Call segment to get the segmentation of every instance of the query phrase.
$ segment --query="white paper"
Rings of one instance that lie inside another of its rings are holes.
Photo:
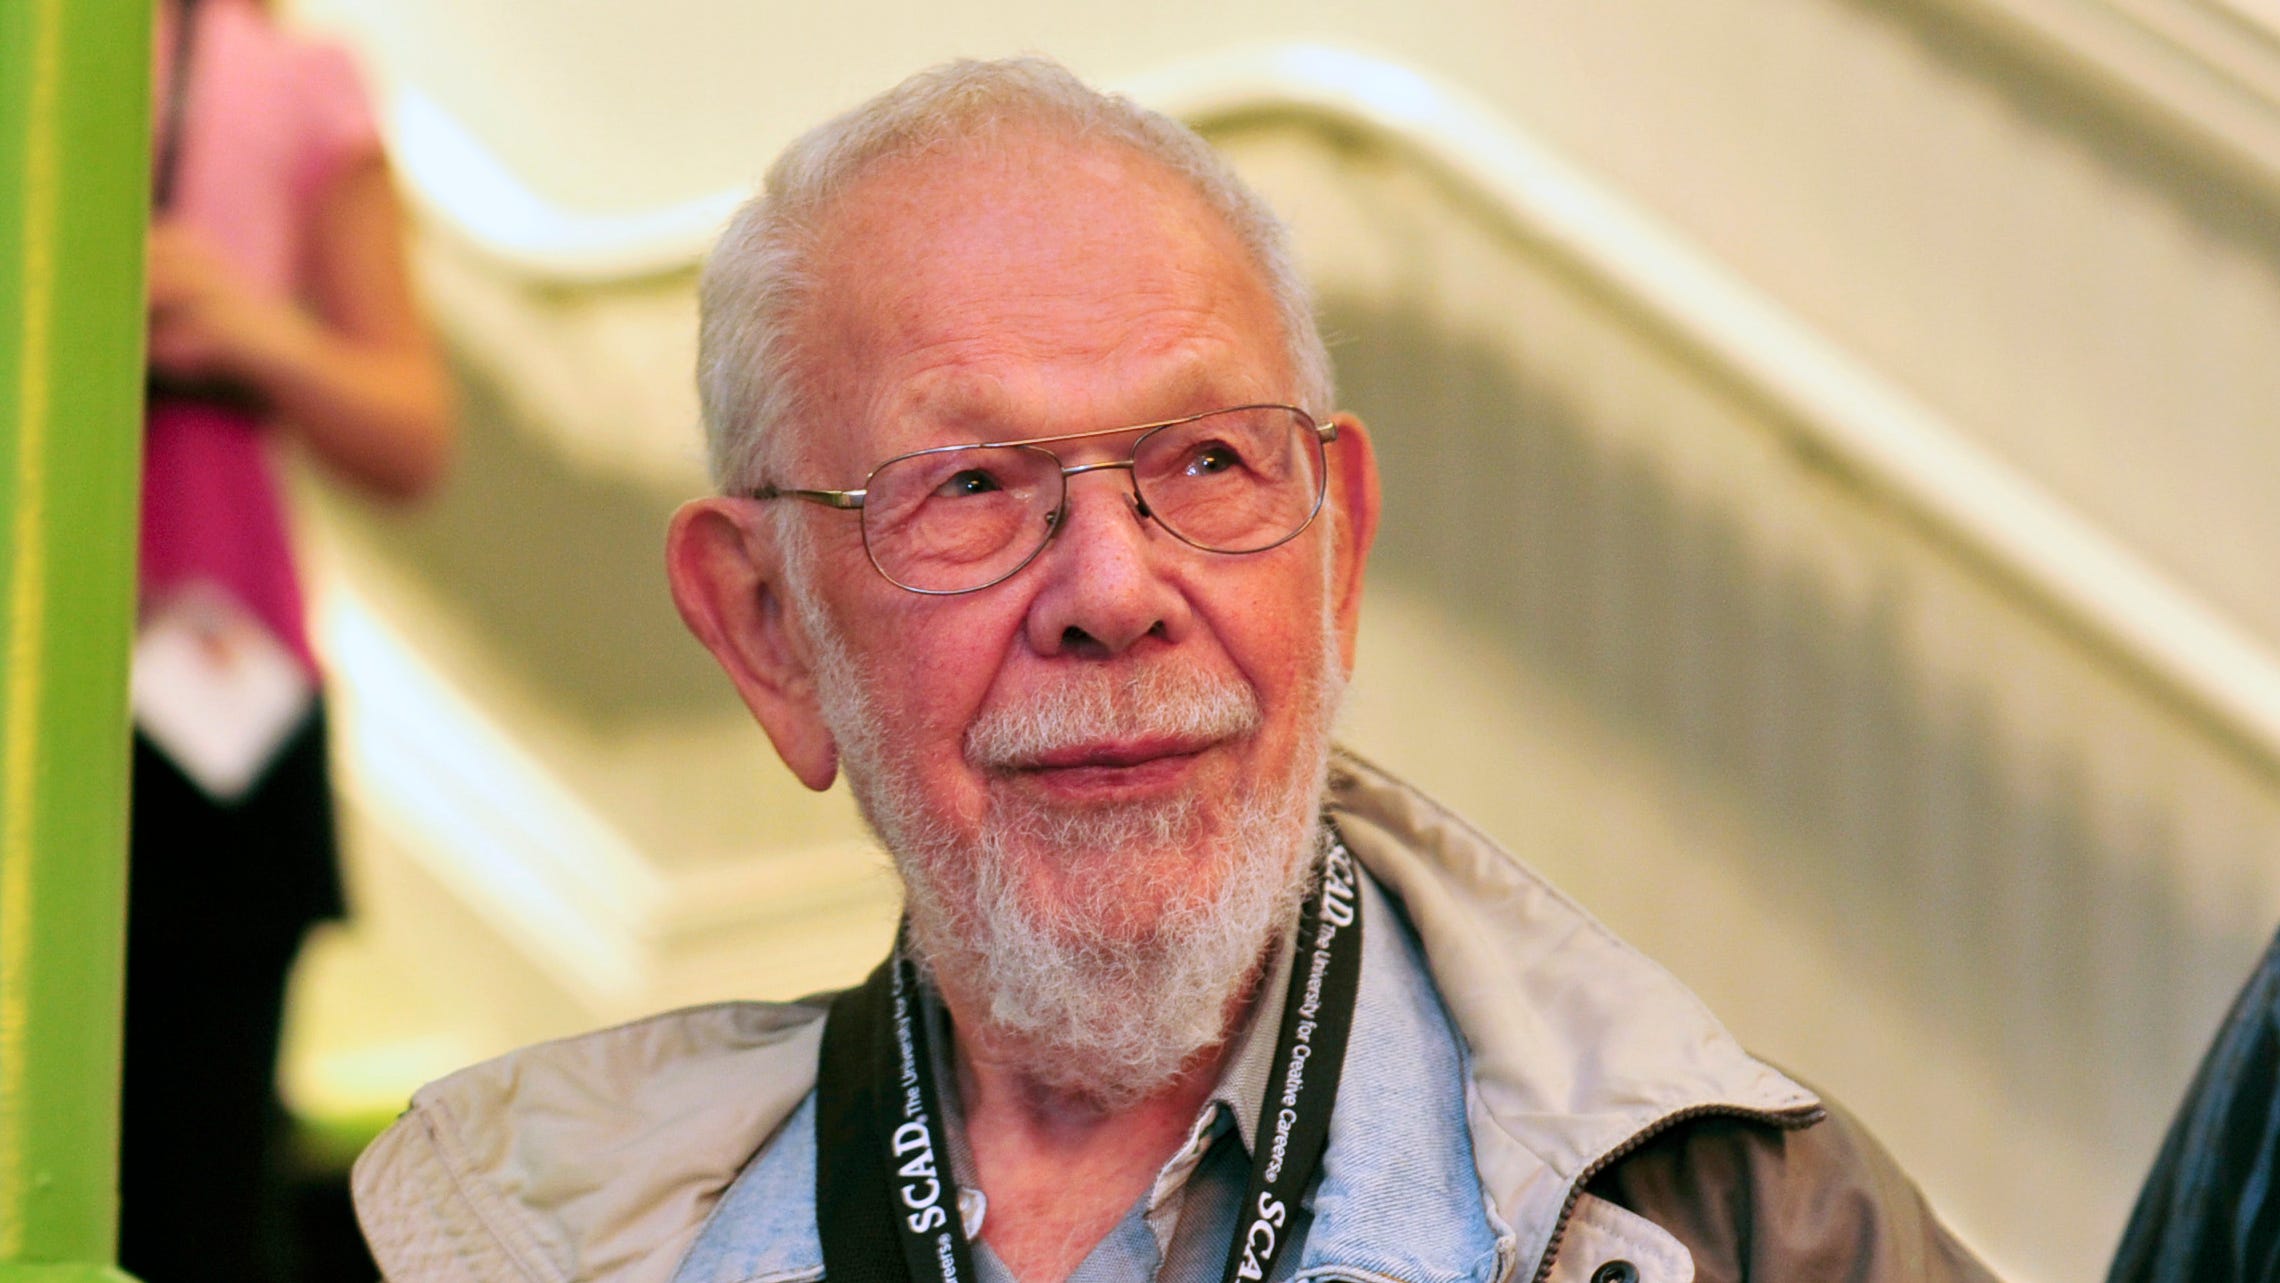
[[[131,695],[135,721],[144,734],[211,798],[228,803],[243,795],[311,710],[315,687],[299,660],[254,615],[218,586],[200,583],[179,590],[145,612],[133,653]]]

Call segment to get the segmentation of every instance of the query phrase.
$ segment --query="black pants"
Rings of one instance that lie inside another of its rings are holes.
[[[293,1245],[282,1197],[283,1112],[275,1090],[275,1069],[287,976],[305,929],[341,908],[321,710],[299,729],[251,792],[230,805],[214,803],[139,735],[134,748],[122,1109],[120,1262],[146,1283],[284,1283],[292,1274]]]

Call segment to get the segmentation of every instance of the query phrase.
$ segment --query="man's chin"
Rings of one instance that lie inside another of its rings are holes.
[[[1126,809],[1089,808],[1068,814],[1069,828],[1085,836],[1059,835],[1051,841],[1000,840],[995,858],[1001,907],[1019,914],[1036,930],[1068,946],[1141,947],[1212,910],[1231,874],[1230,861],[1245,854],[1233,850],[1215,825],[1192,823],[1193,817],[1134,833],[1149,820]]]
[[[1308,805],[1259,806],[1230,809],[1186,805],[1171,813],[1088,814],[1085,827],[1034,825],[1030,817],[992,816],[1001,823],[970,847],[936,851],[923,869],[906,868],[914,941],[938,979],[976,1005],[968,1014],[989,1022],[996,1043],[1024,1048],[1036,1080],[1108,1106],[1139,1099],[1175,1080],[1193,1058],[1223,1041],[1240,997],[1295,914],[1316,832]]]
[[[1195,914],[1191,906],[1150,903],[1146,892],[1108,897],[1069,898],[1056,887],[1021,890],[1019,912],[1031,932],[1073,958],[1097,959],[1121,967],[1129,967],[1134,957],[1176,946],[1182,922]]]
[[[1109,1110],[1121,1109],[1170,1085],[1200,1056],[1224,1042],[1241,1000],[1281,932],[1277,923],[1255,923],[1238,938],[1192,938],[1159,916],[1153,920],[999,923],[979,954],[989,961],[982,995],[994,1039],[1017,1055],[1031,1081]]]

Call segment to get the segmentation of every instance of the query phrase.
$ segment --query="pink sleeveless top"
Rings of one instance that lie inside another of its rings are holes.
[[[287,298],[300,293],[313,215],[328,186],[351,165],[373,156],[381,145],[363,85],[345,51],[285,34],[248,0],[201,0],[172,203],[163,216],[196,226],[259,286]],[[266,425],[244,410],[220,404],[158,396],[146,415],[140,542],[140,596],[147,604],[183,584],[203,580],[225,588],[315,673]],[[172,31],[162,8],[157,100],[166,101]]]

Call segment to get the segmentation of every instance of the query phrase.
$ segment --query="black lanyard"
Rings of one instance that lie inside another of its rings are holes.
[[[818,1057],[816,1186],[818,1227],[828,1283],[977,1283],[948,1155],[915,972],[899,940],[894,953],[864,984],[833,1001]],[[1225,1273],[1226,1283],[1254,1283],[1271,1277],[1287,1241],[1291,1211],[1315,1177],[1326,1142],[1358,989],[1362,943],[1357,871],[1341,840],[1331,830],[1302,913],[1271,1075],[1260,1110],[1252,1167]]]

